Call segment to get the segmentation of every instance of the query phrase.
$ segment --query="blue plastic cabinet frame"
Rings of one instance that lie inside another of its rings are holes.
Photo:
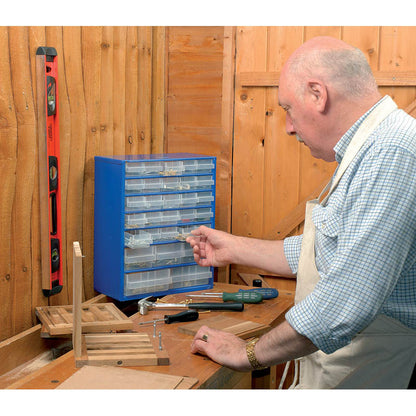
[[[208,289],[213,287],[213,268],[200,267],[194,261],[191,247],[185,241],[186,236],[194,229],[203,224],[215,228],[216,157],[185,153],[170,154],[132,155],[107,157],[95,156],[94,234],[94,289],[98,292],[120,301],[132,300],[150,296],[161,296],[174,293]]]

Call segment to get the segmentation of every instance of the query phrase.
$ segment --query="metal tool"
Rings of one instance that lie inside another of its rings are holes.
[[[151,321],[141,322],[139,322],[139,325],[142,325],[152,323],[155,325],[158,322],[162,322],[162,321],[167,324],[170,324],[176,322],[185,322],[194,321],[198,319],[199,317],[199,313],[195,310],[191,309],[187,311],[183,311],[177,314],[171,315],[165,315],[163,319],[155,319]]]
[[[221,298],[224,302],[233,301],[237,301],[245,303],[260,303],[263,299],[262,294],[255,292],[237,292],[231,293],[225,292],[219,293],[215,293],[205,292],[207,293],[191,295],[187,295],[188,297],[197,298],[202,298],[200,297],[209,298]]]
[[[166,309],[177,308],[200,309],[205,310],[211,310],[234,311],[244,311],[244,304],[241,302],[234,302],[220,303],[216,302],[210,303],[191,303],[187,304],[173,303],[157,303],[149,301],[150,295],[149,297],[142,299],[138,301],[138,305],[139,311],[141,315],[146,315],[149,310],[162,308]]]
[[[262,294],[263,300],[272,299],[278,297],[279,293],[277,289],[273,288],[263,288],[257,287],[259,288],[249,289],[239,289],[239,292],[254,292]]]

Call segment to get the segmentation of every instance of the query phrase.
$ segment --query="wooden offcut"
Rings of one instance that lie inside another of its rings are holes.
[[[189,324],[178,327],[178,331],[182,333],[194,336],[201,326],[205,325],[211,328],[220,330],[231,333],[243,339],[259,336],[270,330],[270,326],[250,321],[245,321],[243,320],[221,315],[206,319],[196,321]]]
[[[105,332],[125,330],[131,330],[133,327],[133,322],[112,303],[105,303],[101,304],[95,304],[82,306],[81,317],[82,332]],[[36,307],[35,311],[37,316],[44,326],[48,336],[57,336],[71,334],[73,329],[73,305],[64,305],[62,306],[46,306]]]
[[[117,368],[109,366],[97,367],[85,366],[79,370],[56,388],[59,389],[189,389],[199,381],[195,378],[165,374],[161,374],[152,372],[121,368]]]
[[[166,351],[158,338],[151,338],[145,333],[116,333],[104,334],[100,333],[86,334],[82,334],[81,310],[82,306],[81,302],[82,298],[82,253],[78,242],[73,242],[73,279],[74,283],[73,292],[74,305],[73,306],[73,343],[75,362],[76,367],[81,367],[85,365],[100,366],[104,365],[125,366],[169,365],[169,358]]]

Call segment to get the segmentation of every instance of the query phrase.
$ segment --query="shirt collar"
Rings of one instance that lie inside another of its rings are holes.
[[[341,138],[337,143],[334,148],[336,161],[340,164],[345,154],[347,148],[358,129],[363,122],[374,109],[382,102],[388,98],[387,94],[381,99],[363,115],[359,118]]]

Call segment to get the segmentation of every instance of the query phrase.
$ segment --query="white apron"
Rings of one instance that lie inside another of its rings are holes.
[[[300,381],[295,387],[305,389],[352,388],[407,388],[416,358],[416,331],[407,327],[396,320],[384,315],[379,316],[364,330],[355,337],[350,344],[328,355],[320,351],[299,359],[300,367]],[[320,198],[307,202],[305,216],[304,230],[297,276],[295,303],[299,302],[312,292],[320,277],[315,264],[315,227],[312,221],[312,209],[319,203]],[[389,114],[397,108],[393,100],[389,96],[369,114],[355,134],[349,146],[332,182],[324,190],[321,195],[326,192],[331,184],[329,193],[321,203],[324,205],[345,171],[371,133]],[[296,379],[292,386],[296,384]]]

